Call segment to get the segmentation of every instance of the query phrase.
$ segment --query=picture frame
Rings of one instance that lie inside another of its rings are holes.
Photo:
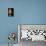
[[[8,8],[8,17],[13,17],[14,15],[14,8]]]

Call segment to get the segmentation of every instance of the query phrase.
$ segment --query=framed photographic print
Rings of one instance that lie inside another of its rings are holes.
[[[12,17],[13,15],[14,17],[14,8],[8,8],[8,16]]]

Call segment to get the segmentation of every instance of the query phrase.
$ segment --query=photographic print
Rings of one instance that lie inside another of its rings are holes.
[[[42,25],[42,24],[40,25],[39,24],[36,24],[34,25],[34,24],[20,24],[20,25],[18,25],[18,38],[19,38],[20,46],[23,46],[28,44],[28,46],[31,46],[32,43],[34,44],[35,41],[35,44],[39,43],[39,42],[41,43],[41,42],[46,42],[46,25],[44,25],[44,24]],[[41,42],[40,42],[41,41]]]
[[[13,15],[14,17],[14,8],[8,8],[8,16],[12,17]]]

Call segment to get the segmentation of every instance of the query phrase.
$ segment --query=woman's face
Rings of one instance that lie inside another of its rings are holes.
[[[13,13],[12,12],[10,8],[9,10],[9,14]]]

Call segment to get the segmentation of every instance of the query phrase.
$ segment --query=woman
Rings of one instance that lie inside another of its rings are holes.
[[[12,8],[8,8],[8,16],[14,16],[14,9]]]

